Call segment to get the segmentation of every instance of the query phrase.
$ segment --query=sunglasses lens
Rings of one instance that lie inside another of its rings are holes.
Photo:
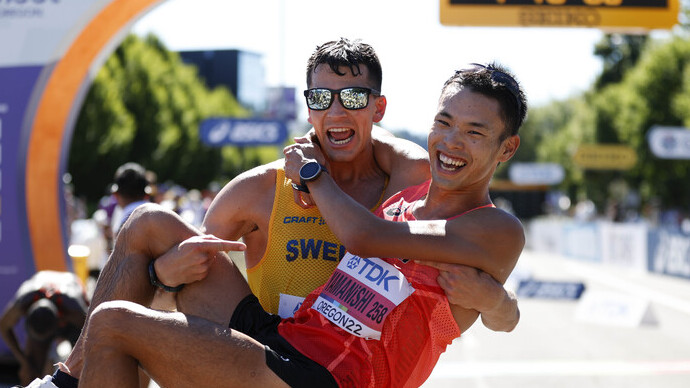
[[[340,90],[340,100],[345,108],[353,110],[365,108],[368,104],[369,90],[361,88],[348,88]]]
[[[308,107],[314,110],[324,110],[329,108],[331,104],[333,99],[333,95],[329,89],[310,89],[306,91],[305,95]]]
[[[326,110],[331,106],[336,92],[339,96],[339,99],[343,107],[349,110],[364,109],[368,104],[368,98],[372,90],[365,88],[353,87],[336,90],[321,88],[308,89],[304,93],[308,107],[313,110]],[[378,93],[377,91],[373,91],[374,93]]]

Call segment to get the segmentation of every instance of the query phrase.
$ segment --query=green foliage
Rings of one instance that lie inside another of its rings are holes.
[[[594,89],[599,89],[609,84],[620,82],[627,71],[636,65],[639,58],[648,39],[647,35],[606,34],[599,43],[595,46],[594,53],[602,59],[603,63],[603,70],[595,82]]]
[[[127,161],[129,157],[129,149],[136,132],[135,117],[128,111],[120,97],[122,93],[121,85],[116,81],[122,77],[122,69],[117,58],[111,57],[96,76],[77,120],[72,141],[68,165],[68,169],[72,176],[76,195],[84,196],[92,200],[98,199],[105,191],[106,187],[112,180],[113,174],[117,167]]]
[[[124,40],[96,75],[85,99],[75,127],[70,150],[68,169],[73,178],[75,193],[92,204],[104,194],[118,166],[129,161],[135,161],[156,173],[159,182],[171,181],[187,188],[204,189],[210,182],[228,180],[247,168],[276,159],[278,152],[274,146],[270,151],[262,149],[210,148],[200,142],[198,130],[201,121],[212,116],[246,117],[249,113],[241,107],[226,88],[208,89],[198,75],[195,67],[184,64],[177,53],[168,51],[156,37],[150,35],[144,39],[131,35]]]
[[[564,101],[557,101],[545,106],[532,109],[522,132],[523,137],[530,131],[537,132],[529,138],[536,143],[533,160],[561,163],[566,171],[566,178],[560,187],[578,198],[592,199],[601,210],[615,190],[614,185],[638,189],[643,204],[657,198],[664,207],[688,208],[690,195],[690,161],[659,159],[650,152],[647,140],[648,131],[654,126],[690,126],[690,40],[677,35],[667,40],[649,41],[644,38],[630,37],[614,40],[620,44],[606,52],[599,45],[596,52],[617,58],[605,60],[604,71],[590,91],[577,98]],[[625,144],[634,149],[638,159],[635,166],[627,171],[584,170],[573,163],[573,155],[579,144]],[[609,37],[608,43],[615,41]]]

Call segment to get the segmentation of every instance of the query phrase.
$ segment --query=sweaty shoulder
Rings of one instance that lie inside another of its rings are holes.
[[[423,148],[417,144],[411,141],[393,136],[390,132],[375,126],[372,133],[375,157],[378,164],[381,169],[390,176],[387,192],[390,195],[407,187],[419,184],[426,181],[430,178],[430,173],[428,152]]]
[[[491,262],[486,264],[495,270],[485,270],[494,276],[497,280],[504,282],[517,261],[523,249],[525,241],[524,229],[520,221],[514,216],[500,209],[494,208],[482,208],[465,214],[450,221],[448,225],[452,233],[468,240],[486,258]]]
[[[210,206],[203,223],[203,228],[206,233],[210,233],[222,238],[237,239],[260,226],[270,214],[272,207],[275,190],[276,170],[284,165],[283,159],[255,167],[240,174],[227,183],[214,199]]]

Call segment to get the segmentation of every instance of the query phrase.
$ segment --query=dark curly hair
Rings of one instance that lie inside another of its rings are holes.
[[[338,41],[330,41],[318,46],[309,58],[306,71],[307,81],[307,87],[311,87],[312,74],[317,67],[322,64],[327,64],[334,73],[341,76],[346,74],[340,70],[340,67],[348,67],[353,76],[357,76],[362,74],[361,65],[367,66],[369,73],[369,78],[373,83],[372,87],[377,90],[381,91],[382,79],[382,69],[378,57],[373,48],[373,47],[358,40],[350,40],[342,38]]]

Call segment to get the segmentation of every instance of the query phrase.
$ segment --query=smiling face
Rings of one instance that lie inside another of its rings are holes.
[[[428,145],[433,179],[438,186],[454,190],[485,190],[499,162],[504,162],[510,159],[519,146],[519,136],[505,136],[505,126],[498,101],[464,87],[450,86],[443,93],[440,99],[437,113],[428,138]]]
[[[329,108],[325,110],[309,110],[309,116],[308,120],[313,126],[320,143],[323,152],[332,162],[348,162],[353,160],[371,146],[371,133],[373,124],[381,120],[385,112],[386,102],[385,97],[371,94],[366,108],[355,110],[348,110],[343,107],[337,95]],[[345,75],[339,75],[333,72],[327,64],[319,64],[312,74],[310,88],[325,88],[337,90],[348,87],[377,88],[369,78],[369,72],[366,66],[360,65],[361,74],[354,76],[348,67],[341,67],[340,71]]]

